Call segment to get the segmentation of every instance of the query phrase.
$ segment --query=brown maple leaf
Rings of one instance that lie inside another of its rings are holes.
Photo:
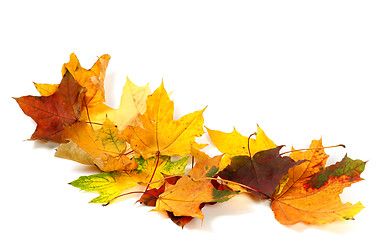
[[[26,96],[18,98],[14,98],[17,102],[24,113],[32,118],[37,124],[36,129],[29,140],[40,140],[44,141],[65,142],[62,138],[62,135],[65,125],[71,125],[79,120],[81,113],[84,94],[83,88],[77,83],[71,74],[68,72],[63,76],[62,80],[57,89],[52,95],[46,96]]]

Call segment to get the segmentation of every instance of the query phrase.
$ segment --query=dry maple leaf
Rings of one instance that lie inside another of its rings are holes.
[[[95,163],[95,158],[91,156],[91,155],[81,148],[74,142],[70,139],[69,142],[60,144],[55,153],[55,157],[72,160],[80,163],[86,165],[94,165]]]
[[[284,146],[278,146],[278,147],[271,149],[258,152],[254,154],[252,158],[249,156],[236,156],[231,158],[231,164],[218,174],[221,178],[245,185],[245,186],[249,187],[249,192],[255,196],[262,199],[269,199],[279,184],[282,177],[287,174],[289,169],[304,162],[303,160],[297,161],[296,162],[289,157],[280,155],[279,151]]]
[[[147,184],[151,177],[157,158],[155,157],[145,160],[142,158],[135,159],[138,163],[139,167],[136,169],[128,171],[122,171],[104,172],[104,173],[87,176],[83,176],[76,180],[70,183],[71,185],[86,191],[94,191],[99,192],[100,195],[91,201],[91,203],[104,203],[109,204],[123,193],[123,191],[133,187],[139,184]],[[173,162],[169,156],[161,156],[159,160],[159,166],[156,167],[156,171],[152,180],[155,183],[151,184],[151,187],[156,188],[161,186],[164,181],[164,175],[179,175],[183,174],[188,161],[187,157],[181,159]],[[137,193],[136,191],[131,193]]]
[[[217,162],[218,158],[212,160],[209,156],[198,150],[203,147],[196,143],[191,145],[191,153],[194,158],[200,159],[197,165],[195,165],[195,172],[199,173],[205,173],[206,176],[211,176],[218,171],[217,165],[218,166]],[[182,176],[166,176],[164,183],[160,188],[153,188],[146,191],[137,202],[139,202],[147,206],[151,206],[155,207],[160,195],[165,191],[165,186],[175,185]],[[189,216],[176,216],[172,211],[166,211],[169,217],[173,222],[179,226],[183,227],[191,221],[195,217]],[[222,184],[220,184],[215,181],[211,181],[212,185],[218,190],[232,190],[228,188],[224,188]],[[214,204],[218,202],[212,202],[208,203],[202,202],[199,207],[200,211],[206,204]],[[206,167],[212,165],[210,169],[202,168],[202,162],[207,162]],[[203,180],[207,182],[210,180],[206,177],[198,179],[201,181]],[[196,178],[200,176],[195,173]],[[208,170],[208,172],[205,171]]]
[[[365,207],[359,202],[355,204],[341,202],[340,195],[345,187],[362,180],[360,176],[366,166],[364,161],[350,159],[347,155],[340,161],[326,168],[327,155],[324,151],[321,141],[313,141],[308,150],[292,150],[289,157],[279,153],[282,146],[276,146],[258,125],[257,132],[246,138],[234,129],[230,134],[206,128],[213,143],[224,154],[212,158],[200,150],[207,144],[196,144],[195,139],[203,134],[203,109],[174,120],[174,105],[164,87],[163,82],[150,96],[148,85],[141,87],[135,85],[128,79],[124,86],[119,109],[113,109],[105,104],[104,78],[110,58],[108,54],[101,56],[89,70],[83,68],[73,52],[69,61],[62,66],[63,77],[60,84],[34,84],[41,96],[26,96],[15,99],[24,113],[32,118],[38,124],[30,140],[54,141],[61,143],[54,156],[70,159],[85,164],[98,166],[103,173],[80,177],[69,184],[81,189],[100,193],[91,202],[107,205],[122,196],[135,193],[143,193],[139,201],[145,205],[155,207],[154,211],[165,211],[171,220],[182,227],[196,217],[203,220],[202,208],[206,205],[224,202],[241,192],[248,192],[261,199],[269,199],[276,219],[281,223],[288,225],[301,222],[307,224],[321,224],[343,219],[352,219]],[[184,173],[188,160],[188,155],[177,161],[172,161],[171,157],[176,155],[183,156],[192,154],[192,169],[188,174]],[[143,191],[123,192],[137,185],[147,188]]]
[[[88,107],[104,102],[105,100],[104,82],[106,70],[110,59],[110,56],[107,54],[102,55],[89,70],[82,68],[78,59],[73,52],[70,56],[70,61],[64,64],[62,68],[62,73],[64,76],[67,71],[71,73],[76,81],[83,87],[87,90],[86,95],[84,99],[84,105]]]
[[[83,89],[75,80],[69,72],[64,75],[60,84],[57,89],[52,95],[46,96],[26,96],[15,99],[24,113],[32,118],[37,124],[36,130],[31,137],[31,140],[36,140],[60,142],[65,142],[62,138],[62,134],[64,129],[64,125],[70,125],[76,123],[79,119],[83,105],[82,104],[84,96]]]
[[[53,94],[57,91],[57,89],[59,86],[59,84],[41,84],[33,82],[36,88],[36,89],[41,95],[42,96],[49,96]]]
[[[345,187],[349,187],[353,183],[357,182],[361,180],[360,175],[363,171],[365,166],[365,162],[358,160],[353,160],[345,156],[342,161],[328,167],[324,167],[328,156],[325,154],[320,141],[312,141],[310,149],[304,152],[294,152],[289,156],[296,161],[309,160],[302,164],[291,168],[288,173],[289,178],[280,191],[272,197],[272,203],[271,207],[275,214],[275,218],[281,223],[287,225],[295,224],[301,222],[308,224],[322,224],[344,219],[351,219],[364,208],[360,202],[353,205],[350,203],[342,203],[339,196]]]
[[[203,113],[205,109],[188,114],[177,120],[173,120],[174,108],[174,104],[170,99],[162,83],[160,87],[154,91],[152,95],[148,96],[146,103],[146,111],[142,114],[138,115],[142,124],[134,126],[130,125],[122,131],[121,138],[125,139],[131,146],[134,151],[146,158],[158,155],[167,155],[171,156],[176,155],[184,156],[190,153],[190,146],[195,141],[195,137],[201,136],[204,132],[202,127],[204,119],[203,118]]]
[[[208,133],[212,141],[219,151],[225,154],[220,164],[220,169],[224,169],[231,162],[230,158],[234,156],[245,155],[252,155],[260,151],[269,149],[277,147],[272,140],[269,139],[261,128],[257,125],[257,131],[256,140],[249,137],[245,137],[238,133],[234,127],[233,131],[230,133],[226,133],[219,131],[210,129],[206,127]]]
[[[106,116],[121,130],[125,128],[130,124],[134,123],[139,114],[143,114],[146,108],[146,100],[149,93],[149,89],[148,85],[141,87],[135,85],[127,78],[126,82],[123,88],[121,97],[119,109],[114,109],[110,107],[103,103],[98,104],[87,108],[87,112],[84,111],[83,118],[90,122],[101,123],[105,121]]]
[[[105,99],[104,82],[106,70],[110,59],[110,56],[107,54],[102,55],[94,64],[91,69],[86,69],[82,68],[78,59],[76,55],[73,52],[70,56],[69,62],[64,64],[62,68],[62,75],[64,76],[68,71],[79,84],[87,90],[84,100],[83,104],[87,106],[87,107],[91,107],[97,104],[104,102]],[[47,96],[52,95],[56,90],[59,84],[44,84],[34,83],[37,90],[42,96]]]
[[[141,175],[142,183],[147,183],[154,182],[149,184],[149,188],[158,188],[163,184],[164,176],[179,175],[183,175],[186,166],[188,162],[188,156],[182,158],[176,161],[172,161],[170,156],[162,155],[158,157],[152,157],[148,159],[141,157],[135,159],[138,165],[136,172]]]
[[[145,205],[146,206],[150,206],[154,207],[156,206],[156,202],[158,198],[158,196],[164,192],[165,190],[165,184],[163,184],[158,188],[153,188],[145,191],[137,202],[138,202]],[[164,179],[164,183],[166,182],[172,185],[176,184],[176,182],[182,177],[180,176],[169,176],[165,174],[163,174],[165,178]]]
[[[72,53],[69,62],[63,65],[62,71],[63,75],[67,70],[72,74],[77,82],[87,90],[83,104],[86,110],[82,112],[82,119],[85,121],[91,122],[92,127],[97,128],[97,125],[92,125],[92,123],[102,123],[105,121],[105,117],[108,116],[111,121],[118,126],[119,130],[124,129],[129,124],[133,122],[137,116],[145,111],[146,103],[146,99],[149,93],[149,89],[148,85],[141,87],[134,85],[128,78],[123,88],[119,109],[113,109],[105,104],[105,99],[104,82],[106,70],[110,57],[108,54],[102,55],[89,70],[82,68],[75,54]],[[49,90],[55,86],[38,85],[39,92],[49,92]]]
[[[100,195],[89,202],[91,203],[107,203],[112,200],[118,196],[126,189],[132,188],[138,184],[139,179],[137,179],[135,174],[132,175],[128,172],[120,172],[116,171],[114,172],[105,172],[98,174],[87,176],[81,176],[76,180],[70,183],[73,186],[81,189],[82,190],[93,192],[98,192]]]
[[[204,217],[201,211],[202,204],[204,203],[223,202],[228,200],[232,197],[236,195],[236,193],[228,189],[218,189],[212,184],[211,179],[217,172],[222,156],[215,156],[217,157],[209,158],[199,159],[193,169],[186,175],[179,179],[175,185],[165,183],[165,189],[163,193],[159,195],[156,204],[154,211],[164,211],[171,212],[174,217],[181,217],[185,216],[190,217],[196,217],[202,220]]]
[[[72,140],[71,142],[66,144],[76,144],[93,158],[91,162],[92,164],[96,164],[102,171],[121,171],[134,169],[137,167],[137,163],[132,158],[132,153],[130,158],[128,155],[132,152],[127,146],[126,142],[122,139],[118,137],[118,129],[107,117],[101,128],[95,131],[90,125],[84,122],[80,122],[66,127],[63,136],[64,139]],[[71,160],[78,161],[78,158],[71,158],[71,152],[77,147],[73,146],[68,148],[64,146],[64,147],[59,148],[55,156],[69,156]],[[76,149],[75,153],[79,153],[81,151]]]
[[[164,184],[159,188],[155,188],[147,190],[140,198],[137,202],[141,202],[140,203],[145,205],[146,206],[150,206],[155,207],[160,194],[162,194],[165,190],[165,184]],[[189,216],[176,216],[171,212],[167,211],[168,216],[174,223],[183,228],[185,225],[192,221],[193,217]],[[173,185],[182,177],[178,176],[173,176],[175,177],[166,178],[165,181],[170,184]],[[199,208],[201,209],[208,203],[202,203]],[[216,203],[211,203],[214,204]]]
[[[117,133],[117,129],[122,129],[135,119],[139,113],[143,113],[145,110],[145,101],[148,95],[149,90],[148,86],[140,87],[134,85],[128,78],[123,88],[123,92],[121,98],[120,107],[117,109],[113,109],[102,103],[88,108],[85,114],[83,110],[83,115],[87,115],[85,118],[90,121],[90,125],[84,123],[80,123],[75,127],[75,131],[86,133],[91,136],[93,131],[98,129],[100,126],[95,123],[104,123],[108,117],[111,126],[113,124],[117,125],[110,127],[115,128],[113,132]],[[124,156],[118,159],[121,161],[110,161],[106,158],[102,161],[97,159],[99,157],[92,157],[77,144],[71,140],[67,143],[61,144],[54,155],[57,157],[73,160],[85,164],[96,164],[104,171],[129,170],[125,165],[130,162],[130,158]],[[86,141],[82,145],[85,149],[84,145],[88,141],[84,137],[76,141],[78,142]],[[125,154],[132,150],[127,143]],[[130,168],[134,168],[133,164]],[[133,153],[128,156],[133,156]]]
[[[145,205],[146,206],[151,206],[155,207],[156,206],[156,202],[158,198],[158,196],[164,192],[165,188],[165,184],[164,184],[159,188],[153,188],[146,191],[145,191],[137,202],[138,202]]]

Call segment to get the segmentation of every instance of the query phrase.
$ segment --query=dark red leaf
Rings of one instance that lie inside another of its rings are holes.
[[[231,159],[231,164],[218,174],[221,178],[240,183],[255,190],[248,189],[250,193],[262,199],[266,199],[271,197],[274,191],[280,182],[281,178],[286,174],[291,167],[301,164],[303,161],[298,161],[296,162],[288,156],[281,156],[279,152],[283,146],[279,146],[275,148],[258,152],[251,158],[248,156],[236,156]]]

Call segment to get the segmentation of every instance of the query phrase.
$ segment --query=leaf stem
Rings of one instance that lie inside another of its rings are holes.
[[[132,150],[128,152],[121,155],[129,155],[129,154],[134,152],[134,150]]]
[[[151,183],[156,172],[157,168],[159,164],[160,154],[159,150],[156,154],[157,157],[155,165],[155,168],[153,172],[149,182],[146,187],[145,192],[147,191]]]
[[[89,111],[87,104],[83,103],[85,108],[86,110],[87,116],[92,129],[93,131],[94,129],[90,118]],[[86,100],[84,98],[83,102]]]
[[[171,175],[166,177],[165,177],[159,180],[152,182],[145,183],[141,182],[143,184],[148,184],[148,185],[160,182],[165,180],[168,179],[175,177],[180,177],[183,175]]]
[[[88,121],[88,122],[85,123],[92,125],[90,126],[92,126],[92,130],[93,128],[92,124],[103,126],[102,125],[104,124],[93,122]]]
[[[311,148],[301,149],[293,150],[281,153],[280,155],[281,155],[294,152],[299,151],[308,150],[312,150],[321,149],[330,148],[341,147],[346,148],[346,146],[342,144],[337,144],[339,145],[336,145],[324,147]]]
[[[258,134],[255,132],[251,134],[248,138],[248,152],[251,159],[252,159],[252,155],[250,149],[250,139],[252,136]]]
[[[102,204],[103,207],[107,206],[117,199],[124,196],[132,194],[143,194],[146,192],[144,191],[145,192],[141,191],[135,191],[131,192],[125,193],[115,197],[107,202],[108,203]]]
[[[146,190],[144,191],[134,191],[126,193],[120,195],[115,197],[106,203],[101,206],[107,206],[113,202],[115,200],[121,197],[132,194],[143,194],[148,193],[146,188]],[[163,181],[167,179],[168,179],[172,178],[176,176],[181,176],[179,175],[171,175],[173,176],[169,176],[153,182],[145,183],[147,184],[147,188],[150,184],[152,184]],[[156,195],[155,197],[157,197]]]
[[[203,177],[205,178],[200,178],[196,179],[194,178],[192,179],[196,181],[203,180],[213,180],[225,182],[234,184],[242,187],[259,193],[265,196],[266,197],[268,198],[266,199],[270,199],[272,198],[268,195],[258,190],[243,184],[229,180],[210,177]]]

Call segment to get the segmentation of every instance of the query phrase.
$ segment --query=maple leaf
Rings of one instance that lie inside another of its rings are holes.
[[[141,202],[140,203],[145,205],[146,206],[150,206],[155,207],[160,194],[162,194],[165,190],[165,184],[164,184],[159,188],[153,188],[146,191],[145,192],[140,198],[137,202]],[[190,222],[193,218],[194,217],[188,216],[176,216],[171,212],[167,211],[168,216],[173,222],[179,226],[183,227]],[[178,176],[175,176],[170,178],[166,178],[165,181],[172,185],[176,184],[176,182],[182,177]],[[206,203],[202,203],[199,207],[201,210],[205,205]]]
[[[353,160],[345,156],[342,161],[330,166],[326,167],[325,166],[328,155],[324,152],[321,141],[312,141],[310,150],[290,153],[290,155],[295,161],[308,160],[302,164],[291,168],[288,173],[289,178],[280,191],[279,191],[272,196],[272,202],[271,207],[274,212],[276,219],[281,223],[287,225],[295,224],[301,222],[308,224],[322,224],[344,219],[351,219],[364,208],[360,202],[353,205],[350,203],[342,203],[339,196],[345,187],[349,187],[353,183],[361,181],[360,175],[364,170],[365,166],[365,162],[358,160]]]
[[[155,157],[145,160],[141,157],[135,160],[139,163],[139,167],[136,169],[128,171],[122,171],[104,172],[104,173],[87,176],[83,176],[76,180],[70,183],[71,185],[86,191],[96,191],[101,194],[90,202],[92,203],[106,203],[108,204],[122,194],[124,190],[131,188],[139,184],[147,184],[155,167],[155,162],[157,162],[157,158]],[[169,156],[161,156],[152,181],[157,183],[151,184],[151,187],[155,188],[163,185],[164,181],[164,175],[179,175],[183,174],[188,161],[187,157],[181,159],[173,162]]]
[[[153,188],[145,191],[137,202],[141,202],[140,203],[145,205],[146,206],[151,206],[155,207],[156,206],[156,202],[158,198],[158,196],[164,192],[165,190],[165,184],[164,184],[160,186],[162,187],[157,188]],[[176,182],[182,177],[180,176],[168,176],[167,174],[163,174],[164,178],[164,182],[166,182],[172,185],[176,184]]]
[[[303,160],[295,161],[289,157],[280,155],[279,151],[284,146],[279,146],[272,149],[256,152],[251,159],[250,156],[236,156],[231,158],[231,164],[218,174],[221,178],[242,184],[251,188],[249,192],[262,199],[269,199],[279,184],[282,177],[286,174],[290,168],[303,163]]]
[[[59,86],[59,84],[44,84],[36,83],[34,82],[35,87],[37,91],[42,95],[40,96],[49,96],[53,94],[57,91],[57,89]]]
[[[131,146],[133,150],[141,155],[145,158],[158,155],[167,155],[171,156],[176,155],[184,156],[190,153],[190,146],[195,141],[195,137],[200,136],[205,132],[202,127],[204,119],[202,115],[205,109],[188,114],[177,120],[173,120],[174,108],[174,104],[170,99],[162,83],[160,87],[154,91],[155,92],[146,99],[146,111],[142,114],[139,115],[140,120],[140,124],[127,126],[122,132],[121,137],[127,141]]]
[[[105,122],[107,118],[113,130],[112,132],[117,133],[118,129],[121,129],[126,126],[137,117],[139,113],[143,113],[145,110],[145,101],[149,91],[148,86],[142,87],[138,87],[132,83],[128,78],[124,86],[119,109],[112,109],[103,103],[87,108],[86,114],[84,110],[81,118],[91,120],[90,125],[83,123],[79,124],[75,127],[74,127],[72,132],[77,132],[75,131],[86,133],[82,138],[77,138],[77,142],[83,142],[82,145],[86,150],[88,148],[83,146],[89,141],[93,131],[99,127],[99,126],[92,123],[100,123]],[[72,160],[85,164],[89,164],[94,165],[97,161],[100,169],[106,171],[129,170],[124,166],[131,161],[127,156],[121,156],[119,161],[107,161],[108,159],[104,158],[104,161],[96,160],[101,156],[96,156],[92,157],[77,144],[71,140],[67,143],[61,144],[58,148],[54,156]],[[126,144],[126,150],[124,154],[131,151],[130,145]],[[116,126],[117,127],[112,126],[112,121]],[[88,135],[88,139],[83,137]],[[129,154],[129,156],[133,156],[133,154]],[[133,164],[130,168],[134,168]],[[68,136],[69,140],[72,137]]]
[[[105,99],[104,82],[106,70],[110,59],[110,56],[107,54],[102,55],[94,64],[91,69],[86,69],[82,68],[78,59],[76,55],[73,52],[70,56],[70,59],[68,63],[63,64],[62,71],[63,77],[68,71],[79,84],[87,90],[85,96],[83,104],[87,106],[87,107],[91,107],[100,103],[104,102]],[[34,83],[37,90],[42,96],[47,96],[52,95],[56,90],[59,84],[46,84]]]
[[[98,174],[87,176],[81,176],[76,180],[70,183],[73,186],[81,189],[86,191],[95,192],[93,191],[99,192],[99,196],[91,200],[90,203],[107,203],[117,197],[126,189],[132,188],[138,184],[138,181],[140,181],[135,174],[131,174],[128,172],[122,172],[116,171],[114,172],[106,172]]]
[[[216,190],[220,190],[222,192],[217,191],[216,193],[223,196],[224,197],[220,202],[221,202],[225,201],[234,196],[234,192],[237,193],[239,192],[235,191],[234,191],[226,185],[218,183],[217,181],[211,181],[212,185],[214,186]],[[193,217],[189,216],[175,216],[173,212],[167,211],[168,217],[177,225],[183,228],[185,225],[192,221]],[[200,210],[207,205],[213,205],[219,203],[219,202],[204,202],[200,204],[199,208]],[[158,199],[158,195],[159,195],[163,192],[159,191],[159,193],[156,198],[156,200]],[[165,190],[165,184],[164,186],[163,184],[164,188]]]
[[[257,131],[256,140],[249,137],[245,137],[238,133],[234,127],[233,131],[230,133],[226,133],[219,131],[210,129],[206,127],[208,133],[210,138],[219,151],[225,154],[220,164],[220,169],[224,169],[232,161],[230,160],[233,156],[246,155],[251,155],[257,152],[264,150],[270,149],[276,147],[272,140],[269,139],[261,128],[257,125]]]
[[[164,181],[159,181],[164,179],[164,175],[168,176],[175,175],[182,175],[188,162],[188,156],[182,158],[177,161],[171,161],[171,157],[162,155],[158,157],[152,157],[148,159],[144,159],[143,157],[135,158],[138,165],[137,170],[136,168],[137,173],[141,175],[142,181],[144,183],[155,182],[149,185],[150,188],[157,188],[161,186]]]
[[[155,207],[152,211],[165,211],[173,222],[183,227],[195,217],[204,220],[202,208],[207,205],[224,202],[241,192],[251,193],[258,198],[270,200],[275,217],[280,223],[288,225],[301,222],[307,224],[321,224],[343,219],[352,219],[365,207],[359,202],[355,204],[341,202],[340,195],[345,187],[362,180],[360,176],[364,169],[366,163],[360,160],[353,160],[346,155],[341,161],[326,167],[328,156],[324,151],[321,140],[312,142],[310,148],[305,151],[293,149],[289,157],[280,155],[281,146],[277,146],[269,139],[261,128],[257,125],[257,132],[245,137],[234,129],[230,134],[206,128],[213,143],[224,154],[212,158],[200,150],[207,144],[196,144],[195,139],[203,134],[203,109],[174,120],[174,105],[164,87],[163,82],[150,96],[148,85],[141,87],[134,85],[128,78],[124,86],[119,108],[113,109],[105,104],[104,80],[106,71],[110,58],[108,54],[101,56],[90,69],[84,69],[73,52],[69,61],[62,66],[62,79],[60,84],[34,84],[41,96],[26,96],[15,99],[24,113],[32,118],[38,124],[30,140],[54,141],[61,143],[54,156],[70,159],[85,164],[98,166],[103,173],[80,177],[69,184],[86,191],[98,192],[99,196],[91,200],[92,203],[112,203],[119,197],[135,193],[143,193],[139,201],[145,205]],[[188,154],[192,154],[192,169],[188,174],[184,173],[188,160]],[[144,191],[123,192],[137,185],[145,187]],[[170,160],[175,155],[186,156],[177,161]]]
[[[145,205],[146,206],[156,206],[156,202],[158,198],[158,196],[164,192],[165,188],[165,184],[164,184],[159,188],[153,188],[146,191],[145,191],[137,202],[141,202],[140,203]]]
[[[44,141],[65,142],[62,138],[62,134],[64,129],[64,125],[70,125],[77,122],[79,120],[82,108],[82,104],[84,96],[83,89],[75,80],[70,73],[66,73],[63,77],[61,82],[56,91],[52,95],[46,96],[26,96],[18,98],[14,98],[17,102],[24,113],[32,118],[37,124],[36,130],[32,135],[30,140],[40,140]]]
[[[101,123],[105,121],[106,116],[121,130],[125,128],[130,124],[134,123],[139,114],[143,114],[146,108],[146,100],[149,93],[149,89],[148,85],[141,87],[137,86],[131,82],[128,77],[123,88],[121,97],[119,109],[114,109],[110,107],[103,103],[98,104],[87,108],[87,112],[84,111],[83,115],[83,119],[87,119],[88,121],[97,123]]]
[[[62,74],[65,75],[67,71],[71,73],[76,81],[83,87],[87,89],[86,94],[84,100],[84,104],[88,107],[98,104],[103,103],[105,100],[104,82],[106,70],[110,59],[110,56],[107,54],[102,55],[89,70],[85,69],[81,66],[79,61],[76,55],[73,52],[70,56],[69,62],[64,64],[62,68]]]
[[[86,165],[94,165],[95,163],[95,158],[91,156],[91,155],[81,148],[74,142],[70,140],[66,143],[64,143],[60,144],[58,148],[57,148],[54,156],[60,158],[72,160],[80,163]]]
[[[202,220],[204,217],[201,211],[201,204],[213,202],[223,202],[228,200],[236,194],[236,193],[228,189],[220,190],[214,187],[210,179],[212,177],[217,173],[220,160],[222,156],[217,156],[209,159],[199,159],[193,169],[186,175],[179,179],[175,185],[165,183],[165,191],[161,194],[158,197],[154,211],[164,211],[171,212],[173,216],[179,217],[184,216],[192,217],[197,217]]]
[[[135,169],[137,167],[137,163],[131,158],[134,156],[128,157],[128,156],[131,151],[124,140],[118,137],[118,129],[107,117],[101,128],[95,131],[90,125],[84,122],[79,122],[71,126],[67,126],[62,137],[65,139],[71,140],[71,142],[63,145],[63,147],[59,147],[55,155],[58,157],[62,156],[77,161],[81,160],[85,164],[89,163],[89,157],[80,150],[73,146],[73,143],[77,144],[79,148],[86,152],[93,158],[90,163],[95,164],[103,171],[119,171]],[[74,153],[81,156],[80,158],[76,157],[72,157]],[[86,162],[84,162],[82,157],[86,157]],[[70,146],[66,147],[66,144],[70,144]]]

